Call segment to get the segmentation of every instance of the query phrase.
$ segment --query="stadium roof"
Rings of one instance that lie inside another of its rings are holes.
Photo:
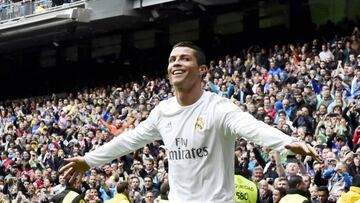
[[[162,24],[168,24],[201,15],[211,15],[214,13],[220,13],[226,10],[242,9],[251,1],[247,0],[238,1],[234,0],[196,0],[192,1],[156,0],[137,0],[133,1],[123,0],[99,0],[95,1],[89,0],[83,0],[61,6],[47,8],[41,13],[15,17],[0,21],[0,53],[16,51],[31,46],[40,46],[43,44],[48,44],[54,41],[76,40],[98,35],[105,34],[109,32],[118,32],[155,27]],[[34,5],[29,5],[34,7],[39,6],[35,1]]]

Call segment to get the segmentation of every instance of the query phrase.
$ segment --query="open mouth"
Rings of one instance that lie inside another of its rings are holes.
[[[179,75],[184,73],[186,71],[180,70],[176,70],[172,72],[172,75]]]

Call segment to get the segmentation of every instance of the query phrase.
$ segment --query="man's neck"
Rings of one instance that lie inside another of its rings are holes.
[[[187,106],[193,104],[197,101],[199,100],[203,93],[203,92],[202,88],[198,87],[194,87],[190,89],[176,89],[175,92],[176,98],[178,103],[182,106]]]

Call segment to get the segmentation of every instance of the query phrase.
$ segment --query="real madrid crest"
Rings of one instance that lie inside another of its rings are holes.
[[[195,124],[195,129],[200,130],[202,130],[204,127],[204,119],[202,117],[198,117]]]

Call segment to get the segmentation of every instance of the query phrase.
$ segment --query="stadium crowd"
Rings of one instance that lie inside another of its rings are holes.
[[[281,130],[290,136],[303,140],[314,147],[323,159],[323,163],[314,161],[310,157],[292,156],[284,157],[275,151],[249,142],[239,137],[236,142],[235,161],[236,175],[241,175],[253,181],[259,189],[259,202],[283,202],[287,198],[303,198],[309,202],[354,202],[360,200],[360,150],[359,146],[360,138],[359,116],[360,112],[359,90],[360,84],[360,33],[356,27],[350,37],[335,37],[328,41],[315,40],[302,44],[276,44],[270,48],[253,46],[238,55],[228,55],[221,59],[210,61],[209,70],[203,81],[204,89],[230,99],[242,109],[260,120]],[[63,192],[68,187],[68,182],[58,171],[64,164],[64,158],[82,155],[108,142],[115,136],[121,136],[122,131],[130,130],[146,119],[150,111],[161,101],[173,97],[173,91],[166,77],[152,78],[143,75],[142,80],[104,87],[87,88],[74,94],[70,93],[62,99],[55,94],[47,97],[27,98],[4,102],[0,107],[0,149],[1,153],[0,176],[0,202],[50,202],[51,198]],[[162,141],[158,140],[145,146],[141,149],[112,161],[98,168],[93,168],[83,177],[81,185],[76,186],[78,192],[82,194],[86,202],[114,202],[124,195],[132,202],[160,202],[165,200],[169,189],[167,183],[167,153]]]
[[[47,11],[50,9],[48,8],[64,5],[75,2],[80,0],[0,0],[0,20],[9,20],[9,19],[21,17],[29,15],[42,13]]]

